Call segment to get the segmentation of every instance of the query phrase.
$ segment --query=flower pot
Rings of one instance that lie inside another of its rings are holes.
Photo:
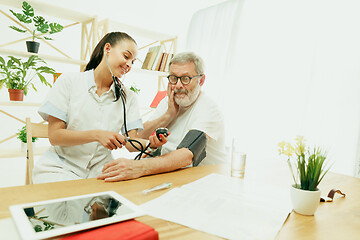
[[[23,98],[24,94],[23,90],[13,89],[8,89],[10,101],[23,101]]]
[[[39,48],[40,44],[39,42],[31,41],[26,41],[27,48],[28,52],[34,53],[38,53]]]
[[[305,215],[314,215],[315,212],[319,204],[320,200],[321,191],[319,190],[315,191],[311,191],[299,189],[292,186],[291,189],[291,198],[292,204],[294,211],[300,214]]]
[[[25,153],[27,153],[27,143],[21,142],[21,151]],[[36,145],[35,141],[34,143],[33,141],[33,151],[35,151]]]

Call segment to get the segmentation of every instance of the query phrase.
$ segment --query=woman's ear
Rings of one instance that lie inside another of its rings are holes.
[[[108,54],[110,52],[111,46],[109,43],[106,43],[104,46],[104,50],[105,54]]]

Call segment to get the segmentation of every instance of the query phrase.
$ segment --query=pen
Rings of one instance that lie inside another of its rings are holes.
[[[145,195],[150,192],[158,190],[166,189],[171,187],[172,185],[172,183],[170,182],[168,183],[164,183],[159,185],[152,188],[146,189],[142,191],[142,194]]]

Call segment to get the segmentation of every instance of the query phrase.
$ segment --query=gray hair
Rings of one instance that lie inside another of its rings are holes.
[[[195,66],[195,70],[197,74],[203,74],[204,72],[204,64],[202,59],[194,53],[192,52],[183,52],[175,55],[171,60],[169,64],[170,67],[171,65],[172,64],[193,62]]]

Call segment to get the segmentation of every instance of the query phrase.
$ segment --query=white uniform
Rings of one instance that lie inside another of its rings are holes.
[[[214,101],[202,91],[194,104],[181,115],[176,118],[168,127],[170,134],[168,138],[168,142],[162,146],[162,154],[176,150],[177,147],[183,139],[190,129],[195,129],[202,131],[209,137],[206,148],[206,156],[199,165],[220,164],[226,162],[226,159],[224,129],[224,124],[223,115]],[[167,111],[168,107],[168,99],[167,97],[161,101],[153,115],[151,116],[150,120],[156,119]]]
[[[60,76],[51,90],[47,98],[38,111],[44,120],[48,120],[50,115],[64,121],[68,130],[82,131],[99,129],[104,130],[124,133],[124,111],[121,99],[114,103],[115,98],[114,85],[106,92],[99,97],[96,93],[97,88],[95,83],[93,70],[75,73],[65,73]],[[103,165],[113,159],[109,150],[97,142],[86,143],[88,144],[62,147],[63,146],[53,146],[36,162],[33,174],[35,183],[50,182],[95,177],[100,174]],[[137,100],[133,92],[125,87],[126,99],[126,113],[127,127],[128,131],[135,129],[143,129],[142,122],[139,113]]]

